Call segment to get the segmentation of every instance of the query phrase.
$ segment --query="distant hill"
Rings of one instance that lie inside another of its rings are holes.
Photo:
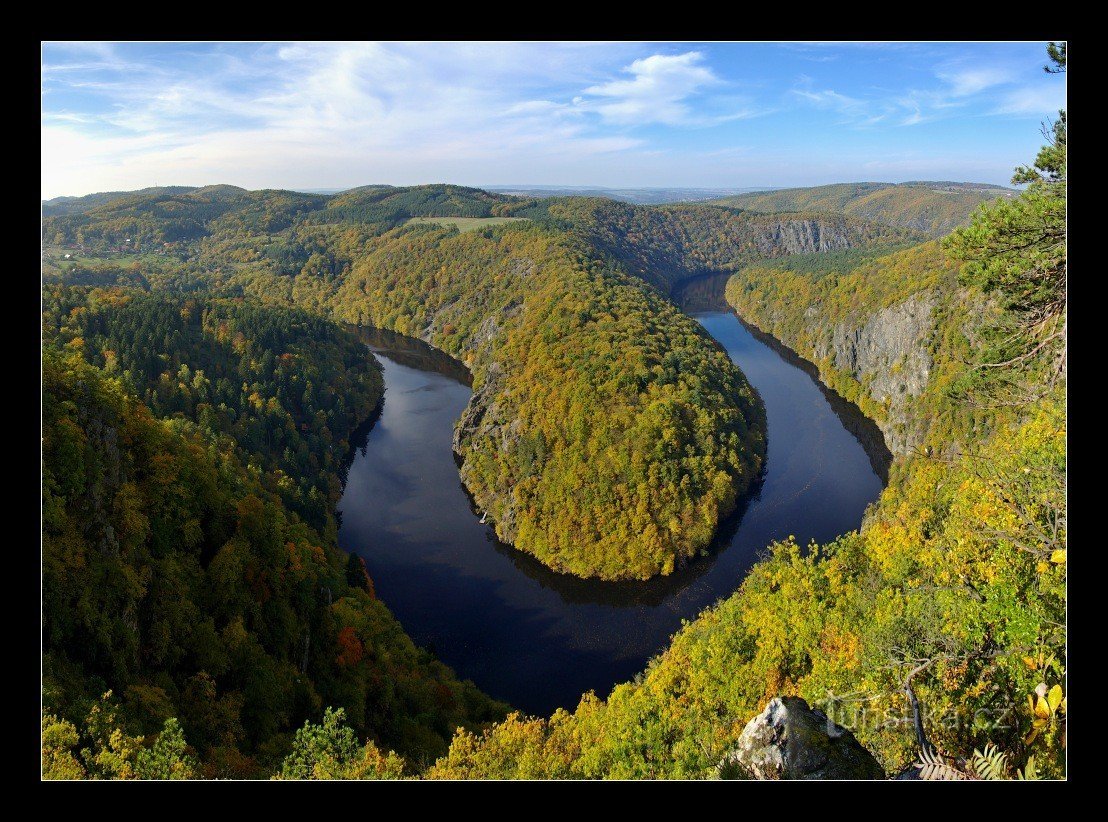
[[[1016,196],[1015,190],[988,184],[924,181],[913,181],[899,184],[879,183],[847,183],[805,188],[794,188],[750,193],[712,200],[712,204],[730,206],[758,212],[823,211],[842,213],[896,227],[919,231],[936,237],[945,235],[955,228],[968,222],[969,216],[979,204],[1001,197]]]
[[[249,191],[232,185],[216,185],[199,188],[153,188],[132,192],[112,192],[77,198],[58,198],[44,202],[43,242],[92,250],[150,250],[169,244],[195,241],[215,233],[223,236],[279,233],[296,224],[354,223],[375,225],[382,231],[416,217],[493,218],[518,199],[462,186],[438,184],[403,188],[376,185],[350,189],[334,195],[313,194],[280,190]]]
[[[168,187],[151,187],[135,191],[101,192],[78,197],[70,196],[61,196],[42,201],[42,213],[44,217],[83,213],[91,209],[108,204],[120,199],[143,195],[155,196],[181,194],[196,190],[193,186],[170,186]]]
[[[728,188],[614,188],[594,187],[521,185],[521,186],[486,186],[487,191],[533,198],[566,197],[602,197],[637,205],[669,204],[687,202],[702,202],[754,191],[766,191],[750,187]]]

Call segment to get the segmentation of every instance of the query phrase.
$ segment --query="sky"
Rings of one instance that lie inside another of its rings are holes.
[[[402,43],[42,43],[42,197],[167,185],[233,184],[246,188],[339,189],[368,184],[553,185],[615,187],[786,187],[857,181],[950,180],[1008,184],[1014,167],[1032,160],[1042,140],[1040,124],[1065,107],[1066,76],[1044,74],[1045,43],[530,43],[426,42]]]

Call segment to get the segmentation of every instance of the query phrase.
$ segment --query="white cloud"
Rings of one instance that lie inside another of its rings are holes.
[[[1012,82],[1015,76],[1014,72],[1003,66],[981,66],[954,70],[942,70],[937,73],[938,78],[948,85],[948,93],[956,97],[962,97],[977,94],[987,89],[1000,85]]]
[[[44,196],[149,184],[156,181],[195,183],[229,180],[245,185],[274,185],[277,174],[283,185],[355,185],[371,181],[425,181],[431,169],[469,163],[484,167],[485,179],[513,155],[526,154],[531,168],[554,158],[601,156],[639,148],[643,141],[625,135],[604,133],[584,122],[571,103],[551,99],[521,100],[519,95],[561,75],[576,47],[546,49],[533,54],[528,44],[304,44],[264,48],[250,61],[208,55],[219,69],[203,73],[175,72],[161,68],[91,81],[83,75],[59,81],[71,93],[76,86],[105,102],[98,115],[44,109],[42,181]],[[581,72],[580,60],[568,73],[573,77]]]
[[[812,78],[802,74],[797,83],[791,90],[792,95],[808,104],[820,109],[834,111],[840,115],[839,124],[850,124],[862,127],[875,125],[885,120],[889,113],[889,106],[878,101],[866,100],[838,92],[832,89],[815,90]]]
[[[700,52],[627,58],[643,48],[633,45],[494,43],[300,43],[258,46],[251,54],[231,49],[199,50],[184,61],[149,61],[137,69],[131,52],[109,46],[86,53],[51,52],[44,88],[75,93],[99,104],[78,112],[55,105],[43,111],[43,189],[47,195],[122,186],[122,179],[143,185],[159,180],[194,182],[231,179],[267,185],[310,171],[327,179],[307,185],[353,185],[373,180],[411,179],[416,169],[481,164],[487,174],[510,160],[532,170],[558,158],[602,156],[648,148],[643,139],[625,133],[628,127],[650,124],[708,126],[764,114],[743,96],[705,98],[704,91],[723,85]]]
[[[164,184],[232,183],[248,187],[341,187],[373,182],[551,183],[608,185],[721,183],[720,174],[744,175],[736,184],[777,184],[759,164],[774,148],[770,130],[717,129],[712,137],[680,149],[663,134],[666,129],[705,129],[799,106],[815,108],[808,121],[854,128],[918,124],[953,115],[1047,115],[1062,103],[1064,83],[1031,84],[1026,89],[1002,80],[1002,72],[945,64],[917,89],[882,89],[802,78],[791,90],[767,76],[723,77],[709,62],[708,48],[670,55],[648,45],[623,43],[322,43],[137,47],[125,45],[48,43],[43,46],[42,190],[45,197]],[[802,183],[782,160],[776,167],[793,183]],[[757,156],[728,146],[762,144]],[[813,46],[814,57],[839,54]],[[811,74],[833,70],[811,63]]]
[[[722,82],[709,67],[703,65],[704,55],[696,50],[679,55],[667,55],[657,54],[634,61],[622,71],[632,76],[588,87],[575,101],[579,105],[597,113],[606,121],[622,125],[644,125],[654,123],[679,125],[697,121],[686,101],[706,88]]]
[[[802,74],[791,91],[794,97],[818,108],[837,112],[841,117],[840,123],[862,128],[877,125],[914,126],[954,116],[971,110],[979,114],[1035,114],[1051,110],[1052,103],[1060,98],[1059,89],[1038,84],[1021,88],[1013,88],[1019,75],[1008,65],[964,67],[947,65],[934,71],[933,77],[937,83],[929,88],[912,88],[899,92],[874,87],[870,96],[860,97],[843,94],[831,89],[816,89],[814,79]]]
[[[1000,98],[991,113],[1001,115],[1022,115],[1055,116],[1059,110],[1066,107],[1065,89],[1059,84],[1052,84],[1048,86],[1023,87],[1009,91]]]

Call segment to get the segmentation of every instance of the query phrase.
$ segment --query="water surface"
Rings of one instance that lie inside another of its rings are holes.
[[[722,529],[714,552],[671,577],[643,583],[601,583],[556,574],[528,556],[497,542],[490,527],[481,524],[459,479],[451,447],[453,425],[469,400],[468,373],[456,362],[417,341],[384,332],[367,332],[366,340],[384,366],[386,392],[381,414],[357,444],[341,504],[341,546],[364,557],[378,592],[416,642],[432,649],[442,660],[490,694],[532,714],[548,714],[558,707],[572,708],[587,689],[605,697],[614,684],[632,678],[686,620],[736,589],[766,544],[791,534],[801,541],[827,541],[858,526],[865,508],[881,491],[880,458],[872,459],[851,429],[868,430],[844,402],[835,407],[798,359],[790,360],[751,332],[729,311],[702,311],[692,314],[728,352],[762,396],[767,411],[767,459],[762,483]]]

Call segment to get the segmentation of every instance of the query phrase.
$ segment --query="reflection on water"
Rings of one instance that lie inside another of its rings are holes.
[[[728,310],[725,294],[726,285],[731,273],[712,273],[694,277],[683,281],[676,286],[672,298],[686,313],[693,314]]]
[[[357,335],[370,349],[387,357],[393,362],[419,370],[437,373],[455,380],[467,386],[472,386],[472,375],[464,364],[443,352],[417,339],[384,329],[360,327],[355,330]]]
[[[459,479],[451,448],[453,425],[469,400],[469,374],[459,363],[416,340],[363,329],[364,338],[384,366],[386,394],[378,419],[355,444],[341,506],[340,544],[364,556],[378,592],[413,637],[490,694],[530,713],[548,714],[556,707],[572,708],[587,689],[605,696],[613,684],[632,678],[682,624],[737,587],[768,542],[793,534],[801,541],[825,541],[858,526],[865,507],[877,497],[882,485],[865,452],[810,376],[753,335],[731,312],[713,311],[695,316],[741,367],[765,401],[768,431],[766,467],[759,485],[721,529],[715,551],[672,576],[646,582],[604,583],[556,574],[529,556],[497,542],[490,527],[481,524]]]
[[[880,428],[855,405],[819,382],[819,371],[815,364],[803,358],[768,334],[739,318],[740,323],[758,340],[774,351],[784,360],[809,374],[847,430],[859,441],[869,457],[872,469],[881,479],[883,484],[887,483],[892,457]],[[686,313],[727,312],[731,310],[725,298],[726,283],[732,275],[728,272],[696,276],[677,285],[672,298]]]

